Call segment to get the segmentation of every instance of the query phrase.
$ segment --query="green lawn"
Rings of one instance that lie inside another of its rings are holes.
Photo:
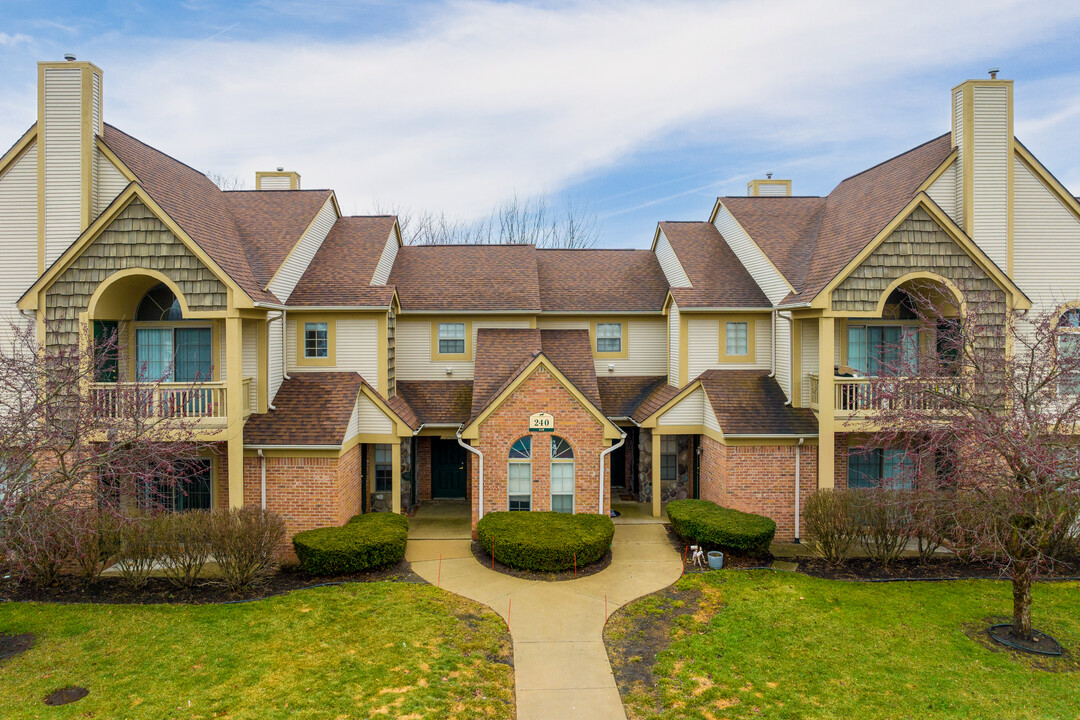
[[[965,633],[965,626],[983,628],[988,617],[1011,613],[1011,586],[1005,582],[977,581],[934,583],[845,583],[771,571],[726,571],[684,577],[673,589],[643,598],[616,615],[607,628],[608,644],[630,717],[676,719],[765,718],[836,718],[847,720],[886,718],[1078,718],[1080,710],[1080,583],[1040,584],[1034,592],[1035,626],[1053,635],[1074,654],[1041,670],[1026,658],[988,648]],[[660,637],[651,690],[648,683],[649,637]]]
[[[0,664],[0,717],[10,720],[18,718],[259,718],[513,718],[515,712],[509,636],[502,621],[481,606],[426,585],[380,582],[305,590],[265,600],[237,605],[156,606],[0,604],[0,632],[37,634],[39,642],[32,650]],[[41,700],[47,693],[70,684],[88,687],[91,695],[71,705],[49,708]]]

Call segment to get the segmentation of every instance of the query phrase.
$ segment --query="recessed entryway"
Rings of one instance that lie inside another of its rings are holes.
[[[432,438],[432,497],[446,499],[465,498],[467,478],[466,466],[466,451],[453,439]]]

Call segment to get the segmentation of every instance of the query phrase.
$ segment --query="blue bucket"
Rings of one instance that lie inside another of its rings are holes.
[[[723,565],[723,553],[719,551],[709,551],[707,555],[708,562],[710,569],[717,570],[722,569]]]

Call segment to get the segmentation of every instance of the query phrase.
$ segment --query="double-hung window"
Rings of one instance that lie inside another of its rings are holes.
[[[464,355],[466,351],[466,325],[462,322],[439,322],[437,330],[438,353],[449,355]]]
[[[327,322],[304,322],[304,359],[329,359],[329,328]]]
[[[380,493],[392,491],[392,479],[393,475],[392,454],[392,445],[388,444],[375,444],[375,491]]]
[[[749,354],[749,323],[745,321],[729,321],[725,323],[725,346],[727,356],[745,356]]]
[[[550,478],[551,494],[551,509],[556,512],[570,513],[574,512],[575,467],[573,450],[565,439],[557,436],[551,436],[551,474]]]
[[[508,456],[508,509],[512,511],[527,511],[531,509],[532,475],[532,468],[531,437],[525,436],[514,442],[510,449]]]
[[[623,323],[596,323],[596,353],[621,353],[623,350],[623,336],[622,338],[623,327]]]
[[[919,346],[919,333],[917,327],[900,325],[849,325],[847,332],[848,365],[860,374],[871,377],[904,375],[913,373],[918,360]]]

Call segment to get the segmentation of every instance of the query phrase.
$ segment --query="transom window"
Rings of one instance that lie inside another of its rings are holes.
[[[622,331],[623,327],[622,323],[597,323],[596,328],[596,351],[599,353],[622,353],[623,344]]]
[[[912,484],[911,473],[911,464],[904,449],[884,449],[848,448],[848,487],[857,489],[862,488],[871,488],[884,485],[891,488],[910,488]]]
[[[460,355],[465,353],[466,327],[465,323],[451,322],[453,323],[438,323],[438,352],[441,354],[455,354]]]
[[[847,333],[848,347],[848,365],[862,375],[871,376],[893,376],[913,371],[918,360],[919,344],[919,329],[912,325],[892,325],[849,325]]]
[[[726,355],[731,356],[744,356],[749,354],[749,327],[748,322],[743,321],[725,322],[726,328],[725,332],[726,342]]]
[[[304,322],[304,357],[312,359],[325,359],[329,357],[329,330],[327,322]]]
[[[135,321],[151,321],[155,322],[168,321],[178,321],[184,319],[179,301],[169,287],[163,283],[153,287],[148,291],[140,302],[135,317]]]
[[[573,450],[566,440],[557,436],[551,436],[551,509],[557,512],[572,513],[574,509],[575,467]]]
[[[375,469],[375,492],[392,492],[392,487],[393,468],[392,459],[392,445],[388,444],[376,444],[374,461]]]
[[[532,457],[531,436],[525,436],[515,441],[511,447],[508,456],[508,509],[512,511],[529,511],[531,507],[532,475]]]

